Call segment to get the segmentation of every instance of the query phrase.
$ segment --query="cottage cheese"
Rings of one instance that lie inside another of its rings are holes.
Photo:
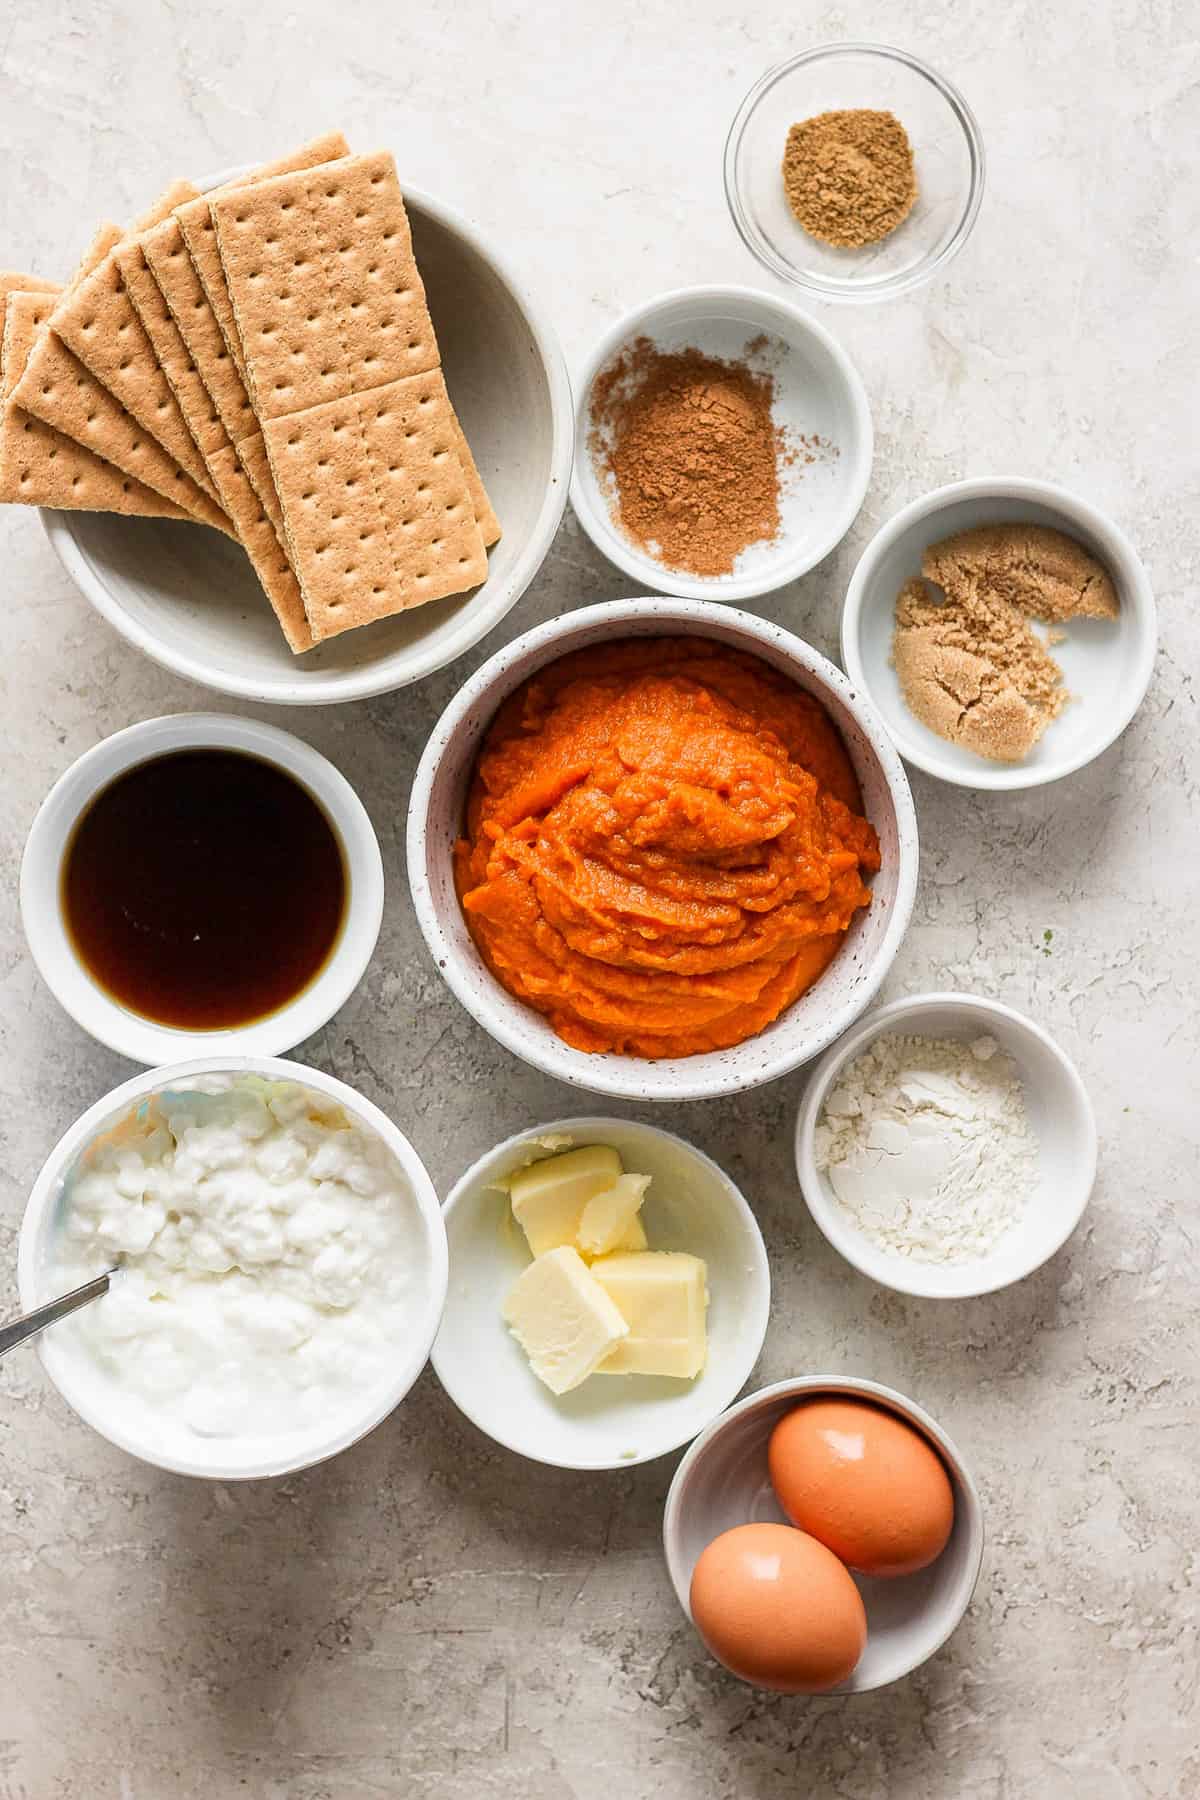
[[[284,1432],[319,1425],[382,1380],[403,1339],[406,1317],[415,1306],[422,1222],[406,1177],[383,1143],[326,1096],[295,1084],[216,1076],[198,1084],[208,1091],[155,1095],[87,1152],[66,1190],[56,1278],[65,1290],[116,1264],[120,1270],[107,1295],[58,1327],[145,1406],[205,1437]]]

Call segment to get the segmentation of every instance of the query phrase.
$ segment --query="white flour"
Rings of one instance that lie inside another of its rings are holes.
[[[1020,1078],[1011,1059],[986,1035],[969,1042],[885,1034],[848,1065],[827,1097],[815,1133],[815,1161],[826,1173],[837,1200],[864,1234],[881,1248],[919,1262],[952,1263],[986,1255],[1018,1221],[1032,1191],[1036,1172],[1036,1141],[1028,1123]]]

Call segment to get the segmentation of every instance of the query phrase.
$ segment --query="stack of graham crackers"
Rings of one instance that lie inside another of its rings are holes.
[[[294,653],[356,626],[474,587],[487,577],[487,550],[501,532],[447,391],[393,159],[386,152],[354,157],[341,134],[330,134],[228,186],[204,194],[176,182],[130,231],[102,226],[71,282],[62,288],[36,277],[0,272],[0,500],[196,521],[223,531],[242,543]]]

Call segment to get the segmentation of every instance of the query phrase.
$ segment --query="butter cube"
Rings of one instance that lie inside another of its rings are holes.
[[[684,1252],[615,1253],[595,1260],[590,1272],[629,1323],[629,1333],[616,1343],[599,1366],[599,1372],[614,1374],[634,1373],[692,1379],[703,1369],[706,1356],[706,1266],[703,1260]]]
[[[535,1258],[564,1245],[574,1245],[584,1208],[595,1195],[614,1185],[623,1171],[618,1153],[606,1146],[588,1146],[537,1162],[515,1173],[509,1182],[513,1215],[522,1227]]]
[[[555,1394],[564,1394],[581,1384],[619,1341],[627,1335],[629,1328],[618,1306],[593,1276],[574,1247],[561,1246],[535,1258],[513,1285],[503,1307],[503,1318],[527,1355],[535,1375]]]
[[[632,1252],[645,1251],[649,1245],[645,1229],[639,1213],[630,1222],[620,1241],[612,1247],[614,1251]]]
[[[588,1201],[582,1212],[576,1242],[581,1253],[588,1257],[601,1256],[625,1246],[625,1239],[637,1217],[650,1182],[649,1176],[627,1172],[619,1177],[612,1186],[603,1190]]]

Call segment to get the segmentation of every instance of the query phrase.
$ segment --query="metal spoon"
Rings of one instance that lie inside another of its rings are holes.
[[[108,1290],[111,1278],[117,1271],[113,1268],[80,1287],[37,1308],[25,1315],[0,1328],[0,1356],[78,1308],[104,1295]]]

